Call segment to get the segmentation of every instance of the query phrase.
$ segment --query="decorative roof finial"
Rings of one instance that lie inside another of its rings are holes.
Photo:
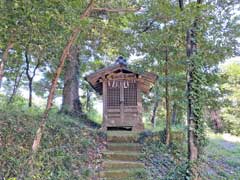
[[[123,56],[119,56],[116,61],[115,64],[119,64],[122,65],[127,66],[127,60],[122,57]]]

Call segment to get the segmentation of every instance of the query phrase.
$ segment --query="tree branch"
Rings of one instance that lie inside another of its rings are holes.
[[[30,67],[29,66],[30,62],[29,61],[27,49],[24,54],[25,55],[26,67],[26,74],[28,79],[29,79],[30,81],[31,77],[29,73]]]
[[[41,64],[41,61],[38,59],[37,63],[33,71],[32,79],[35,75],[36,73],[36,71]]]
[[[121,12],[135,12],[141,9],[139,8],[121,8],[117,9],[111,8],[99,8],[95,7],[91,10],[95,11],[108,12],[118,13]]]
[[[93,9],[94,5],[94,0],[91,0],[87,7],[82,14],[81,13],[80,19],[82,19],[88,16],[89,16]]]

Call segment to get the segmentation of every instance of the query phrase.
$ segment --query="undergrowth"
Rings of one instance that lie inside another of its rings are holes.
[[[181,180],[186,178],[187,161],[186,154],[186,144],[184,144],[184,139],[177,139],[177,141],[173,141],[169,147],[168,147],[163,143],[164,139],[164,131],[157,132],[153,132],[153,133],[149,131],[150,132],[145,132],[141,134],[140,141],[143,145],[143,151],[145,155],[144,159],[143,157],[143,162],[145,163],[146,169],[148,173],[148,180],[173,180],[177,179]]]
[[[18,179],[21,177],[25,179],[38,180],[50,180],[69,179],[74,180],[94,178],[95,174],[98,170],[100,166],[98,159],[101,159],[101,149],[104,148],[104,134],[98,132],[98,130],[86,125],[86,120],[79,118],[74,118],[58,113],[56,109],[51,111],[47,123],[41,143],[41,147],[34,158],[32,168],[28,167],[29,158],[31,151],[31,147],[34,137],[42,112],[42,110],[36,107],[28,108],[25,102],[20,98],[12,104],[7,104],[1,98],[0,109],[0,179],[4,179],[8,180],[13,179]]]

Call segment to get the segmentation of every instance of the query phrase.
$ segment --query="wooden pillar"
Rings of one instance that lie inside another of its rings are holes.
[[[138,83],[141,83],[137,81],[137,102],[138,118],[138,124],[136,126],[136,130],[140,131],[144,129],[144,126],[142,120],[142,114],[143,110],[142,103],[142,99],[140,87],[140,84]]]
[[[107,80],[104,80],[103,83],[103,97],[102,95],[103,103],[103,117],[102,128],[103,130],[107,130],[106,124],[107,120]]]
[[[121,120],[120,124],[123,124],[124,120],[124,92],[123,85],[123,81],[120,81],[120,86],[119,84],[120,92],[120,120]]]

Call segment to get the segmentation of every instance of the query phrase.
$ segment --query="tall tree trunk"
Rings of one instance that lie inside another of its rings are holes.
[[[168,76],[169,72],[167,71],[169,71],[168,67],[169,63],[168,60],[169,62],[168,55],[168,48],[166,48],[165,53],[165,71],[164,69],[165,73],[165,97],[166,119],[166,137],[165,141],[166,145],[169,145],[170,143],[171,126],[170,115],[169,96],[169,83]]]
[[[199,148],[198,144],[199,140],[196,132],[199,126],[198,121],[199,117],[194,113],[194,107],[196,106],[193,95],[193,84],[196,80],[194,76],[195,71],[196,71],[195,67],[195,63],[191,57],[197,53],[196,29],[197,27],[197,18],[196,18],[192,27],[187,30],[186,35],[186,54],[188,59],[187,70],[187,110],[188,136],[188,149],[189,171],[192,179],[195,180],[201,179],[196,168],[196,166],[193,166],[192,163],[197,161],[199,157]],[[184,5],[183,0],[179,0],[179,7],[182,11],[184,9]],[[197,3],[200,4],[202,3],[202,0],[197,0]]]
[[[193,89],[194,75],[193,77],[194,71],[194,63],[190,60],[192,55],[197,52],[196,51],[196,44],[194,40],[195,40],[195,30],[191,29],[187,31],[187,56],[190,62],[188,63],[187,74],[187,97],[188,105],[187,107],[188,111],[187,115],[188,129],[188,158],[190,162],[194,162],[198,159],[199,153],[199,148],[197,144],[198,143],[198,139],[196,133],[195,133],[197,129],[197,118],[195,113],[194,112],[194,108],[195,104],[193,102],[193,98],[194,98],[192,94],[193,93]],[[198,180],[199,176],[195,168],[194,167],[190,167],[190,171],[192,175],[194,180]]]
[[[177,112],[177,106],[175,102],[174,101],[172,108],[172,118],[171,122],[174,124],[178,123],[176,122]]]
[[[6,62],[8,58],[8,54],[10,49],[13,48],[14,43],[12,42],[12,38],[11,38],[8,43],[6,48],[3,53],[2,60],[0,63],[0,89],[2,84],[2,79],[4,75],[4,67]]]
[[[69,58],[70,60],[67,62],[65,71],[64,76],[64,83],[63,94],[62,109],[61,111],[67,114],[75,116],[79,116],[82,112],[82,106],[80,102],[79,95],[79,48],[76,46],[75,46],[71,48]]]
[[[152,127],[155,128],[156,126],[156,115],[157,109],[159,105],[160,100],[158,99],[157,99],[154,104],[152,115],[151,120]]]
[[[196,102],[200,99],[195,99],[199,97],[194,97],[193,94],[194,89],[193,86],[194,83],[197,82],[194,75],[196,72],[196,66],[194,61],[192,58],[192,56],[197,54],[197,45],[196,34],[197,22],[197,18],[196,18],[193,24],[192,28],[188,29],[186,35],[186,53],[188,58],[187,77],[187,91],[188,111],[187,115],[188,129],[188,158],[190,162],[190,164],[197,161],[199,157],[199,149],[200,151],[199,142],[199,138],[197,134],[197,131],[199,126],[199,122],[198,122],[200,117],[194,112],[195,106],[197,105]],[[191,177],[195,180],[201,179],[198,172],[196,168],[198,166],[190,165],[189,168],[189,172],[191,172]],[[197,3],[200,4],[203,2],[201,0],[197,0]],[[195,92],[195,94],[197,93],[199,92]]]
[[[194,76],[195,70],[196,72],[195,64],[191,58],[191,57],[197,53],[197,42],[196,38],[197,18],[194,22],[193,27],[191,28],[187,31],[186,46],[186,53],[189,61],[187,71],[187,89],[188,99],[187,97],[188,103],[188,145],[189,145],[188,149],[189,153],[188,152],[188,157],[190,161],[194,161],[198,159],[199,155],[198,138],[197,134],[195,133],[197,128],[198,128],[198,120],[197,122],[198,117],[194,112],[194,106],[196,106],[192,100],[194,99],[193,94],[193,83],[196,81]],[[201,3],[201,1],[199,0],[196,2]]]

